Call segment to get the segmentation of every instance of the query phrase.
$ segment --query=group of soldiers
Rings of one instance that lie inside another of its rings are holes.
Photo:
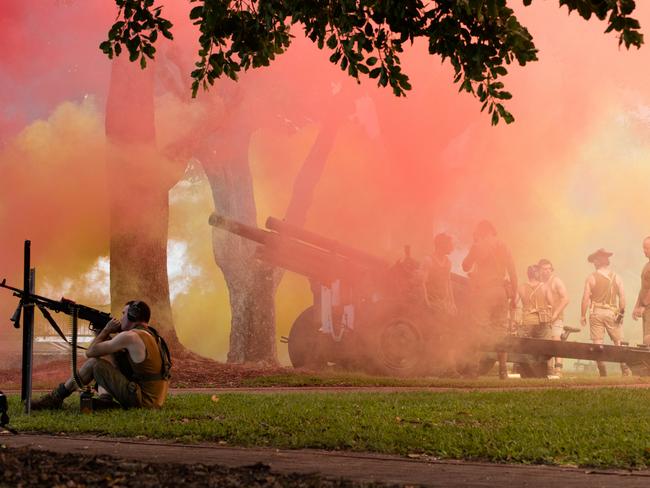
[[[473,243],[462,263],[462,268],[469,276],[469,313],[476,332],[495,339],[509,334],[542,339],[561,340],[564,329],[564,313],[569,301],[567,290],[562,280],[556,275],[551,260],[541,259],[527,268],[526,281],[519,284],[510,248],[498,237],[494,227],[489,221],[482,221],[476,226]],[[611,252],[601,248],[589,255],[586,260],[594,265],[594,272],[587,277],[581,302],[581,327],[586,327],[588,318],[591,341],[596,344],[603,344],[606,332],[615,345],[620,345],[623,339],[623,320],[626,302],[622,280],[610,267]],[[452,288],[450,254],[453,250],[453,239],[445,233],[435,236],[433,254],[424,261],[424,285],[427,305],[453,320],[458,312]],[[641,287],[632,315],[634,320],[643,319],[644,343],[650,344],[650,236],[643,241],[643,252],[649,260],[641,273]],[[562,358],[552,358],[548,365],[548,376],[562,376]],[[498,356],[500,378],[507,378],[507,353],[500,352]],[[605,363],[596,362],[600,375],[607,376]],[[631,371],[625,364],[621,364],[622,375],[630,375]]]

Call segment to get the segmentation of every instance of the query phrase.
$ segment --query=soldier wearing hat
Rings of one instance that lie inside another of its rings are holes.
[[[588,309],[589,313],[590,334],[593,344],[603,344],[606,331],[615,345],[620,345],[623,337],[622,325],[625,306],[625,297],[622,280],[610,268],[610,257],[614,254],[601,248],[588,256],[588,261],[594,265],[595,271],[586,279],[581,308],[581,326],[586,326]],[[601,376],[606,376],[606,370],[604,362],[598,361],[597,366]],[[626,376],[632,374],[626,364],[621,363],[622,374]]]
[[[641,275],[641,286],[637,300],[633,312],[633,319],[637,321],[639,317],[643,319],[643,344],[650,344],[650,236],[644,239],[643,244],[643,251],[648,260],[643,269]]]

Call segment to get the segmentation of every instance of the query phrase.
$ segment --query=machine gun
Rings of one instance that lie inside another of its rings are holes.
[[[103,329],[111,318],[110,314],[75,302],[64,297],[59,301],[31,293],[27,293],[23,290],[7,285],[5,278],[0,283],[0,287],[13,291],[13,295],[20,299],[18,306],[10,319],[15,328],[19,328],[22,311],[26,307],[38,307],[43,316],[62,339],[72,347],[71,358],[73,376],[79,387],[84,387],[79,377],[77,366],[77,347],[78,319],[89,321],[89,328],[96,334]],[[72,317],[72,337],[69,341],[52,316],[50,312],[63,313]]]
[[[95,333],[101,331],[111,318],[110,314],[84,305],[79,304],[69,299],[63,298],[59,301],[31,293],[25,294],[24,290],[13,287],[6,284],[6,278],[0,282],[0,287],[8,289],[14,292],[13,295],[21,299],[18,306],[10,319],[16,328],[20,328],[20,321],[22,309],[26,306],[34,305],[39,308],[45,318],[60,336],[67,342],[67,338],[63,334],[49,312],[50,310],[57,313],[63,313],[70,316],[75,316],[79,319],[88,321],[91,330]]]
[[[244,224],[214,213],[209,217],[209,224],[258,244],[254,255],[266,263],[303,275],[310,280],[314,303],[299,315],[292,325],[289,336],[282,340],[288,344],[289,356],[294,367],[320,368],[330,363],[386,375],[407,376],[424,373],[429,363],[436,361],[436,353],[444,348],[426,349],[430,343],[440,345],[438,340],[442,327],[440,314],[427,308],[420,266],[408,254],[396,264],[272,217],[266,221],[266,230]],[[452,283],[457,294],[457,303],[462,302],[462,288],[466,286],[466,278],[453,274]]]

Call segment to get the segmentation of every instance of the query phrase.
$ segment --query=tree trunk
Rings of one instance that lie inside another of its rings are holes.
[[[144,300],[152,307],[152,324],[161,330],[175,355],[185,352],[176,335],[172,319],[167,268],[168,212],[168,191],[179,179],[178,171],[162,167],[155,140],[153,87],[153,66],[142,71],[136,63],[129,63],[124,55],[114,60],[106,109],[106,134],[111,146],[108,153],[107,164],[109,187],[111,236],[110,241],[110,276],[112,313],[119,317],[126,301],[135,299]]]
[[[223,272],[229,291],[232,315],[228,363],[252,362],[266,364],[277,364],[275,309],[275,294],[284,270],[274,269],[256,259],[255,252],[257,244],[218,229],[213,229],[213,251],[216,263]],[[198,156],[202,164],[211,187],[216,211],[225,216],[253,226],[257,226],[257,216],[248,156],[248,149],[251,129],[241,129],[247,125],[233,123],[226,132],[220,134],[221,145],[212,140],[211,145],[206,145]],[[284,218],[297,225],[303,225],[313,196],[313,191],[321,176],[325,162],[331,150],[336,132],[336,116],[331,112],[326,118],[317,138],[295,180],[292,195]],[[217,154],[213,147],[219,147],[221,152]]]
[[[213,229],[213,250],[215,261],[222,271],[228,287],[232,314],[228,363],[252,362],[269,365],[277,365],[277,354],[275,342],[275,312],[274,297],[275,287],[272,268],[255,259],[255,244],[218,229]],[[248,160],[248,150],[250,131],[236,124],[220,134],[219,143],[206,144],[199,156],[211,187],[216,212],[250,225],[256,225],[256,209],[253,191],[253,183]],[[219,147],[221,151],[218,155],[213,147]]]

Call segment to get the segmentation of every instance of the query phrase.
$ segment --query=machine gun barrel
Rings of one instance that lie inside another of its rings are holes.
[[[69,299],[63,298],[59,301],[31,293],[25,294],[24,290],[16,288],[6,284],[6,278],[0,282],[0,287],[8,289],[14,292],[13,295],[20,298],[20,303],[11,319],[17,327],[22,307],[32,304],[58,313],[61,312],[72,316],[76,308],[77,318],[90,322],[90,328],[94,331],[98,331],[102,329],[111,318],[111,314],[83,305],[79,304]]]

